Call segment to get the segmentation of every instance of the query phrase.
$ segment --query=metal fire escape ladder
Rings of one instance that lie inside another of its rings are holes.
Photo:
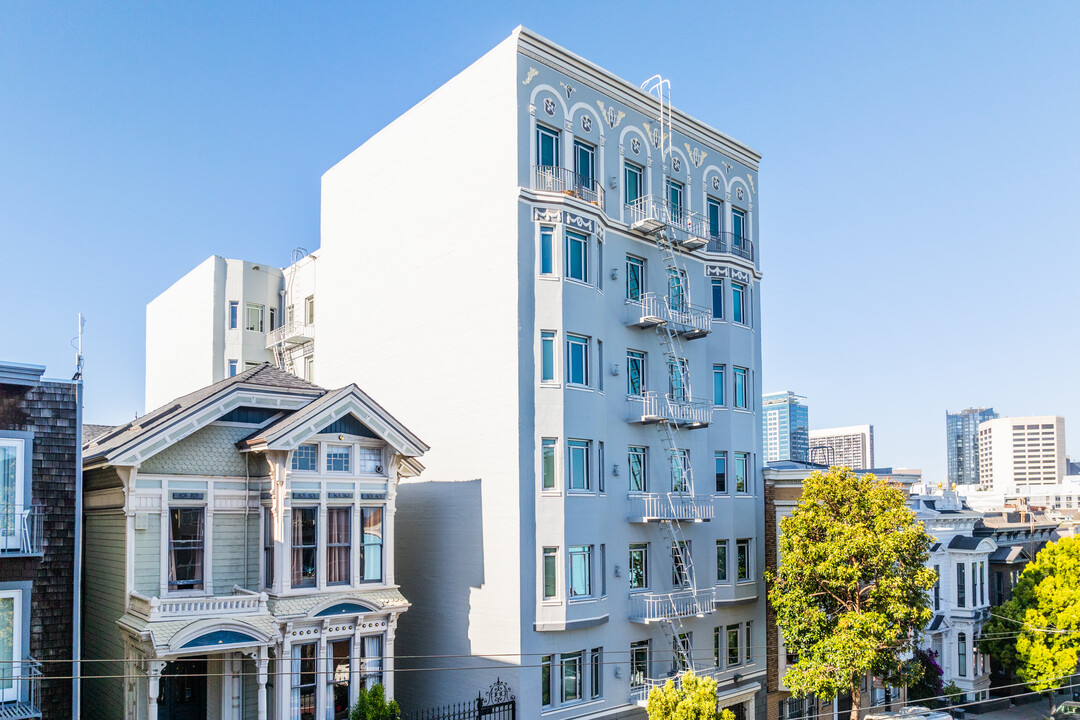
[[[281,328],[293,322],[294,313],[289,312],[292,296],[297,263],[308,254],[305,249],[298,247],[292,251],[290,264],[285,283],[285,290],[283,295]],[[273,345],[272,352],[276,367],[296,376],[293,354],[296,348],[288,347],[284,333],[280,340]]]
[[[671,319],[681,314],[690,302],[685,274],[676,251],[676,237],[671,227],[662,227],[654,233],[654,241],[664,261],[670,287],[664,301],[667,305],[669,321],[656,326],[656,331],[666,353],[672,394],[668,394],[668,402],[691,399],[690,379],[678,331]],[[680,438],[678,423],[670,419],[657,423],[660,438],[668,457],[672,480],[680,480],[666,496],[670,507],[670,520],[661,520],[660,526],[672,548],[673,562],[680,564],[684,591],[688,591],[696,597],[696,573],[693,565],[692,552],[685,547],[675,501],[677,495],[695,496],[692,469],[688,461],[684,463],[683,446]],[[672,138],[672,112],[670,96],[670,81],[657,74],[641,85],[642,89],[657,97],[659,111],[661,164],[666,185]],[[674,596],[671,603],[671,617],[660,623],[672,646],[675,669],[693,668],[692,648],[684,646],[681,640],[684,631]],[[681,303],[681,307],[672,307],[672,302]]]

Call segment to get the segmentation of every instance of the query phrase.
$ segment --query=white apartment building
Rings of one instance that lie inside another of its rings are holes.
[[[313,382],[314,298],[316,255],[294,252],[293,263],[284,270],[262,263],[211,256],[148,304],[146,318],[146,410],[152,410],[171,400],[266,362],[273,362]]]
[[[1064,417],[1059,416],[1001,417],[981,423],[978,430],[979,452],[980,486],[996,491],[1024,496],[1048,486],[1060,485],[1066,474]]]
[[[402,482],[397,499],[398,579],[412,605],[397,633],[398,666],[397,697],[409,710],[474,699],[497,680],[510,684],[521,719],[643,716],[646,691],[688,664],[720,680],[720,702],[742,720],[764,716],[764,567],[760,423],[760,260],[758,252],[757,152],[671,106],[668,84],[652,95],[521,27],[511,36],[358,148],[323,176],[317,380],[326,386],[357,380],[378,397],[392,397],[403,419],[435,448],[425,456],[427,482]]]
[[[852,469],[869,469],[874,467],[874,433],[872,424],[813,430],[809,430],[810,461],[828,466],[845,466]]]

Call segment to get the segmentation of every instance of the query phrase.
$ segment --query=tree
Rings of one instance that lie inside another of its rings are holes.
[[[401,716],[401,710],[396,700],[385,701],[383,685],[377,683],[369,689],[360,688],[358,695],[357,703],[353,706],[349,716],[350,720],[399,720]]]
[[[678,685],[672,677],[662,686],[652,688],[647,697],[647,712],[649,720],[734,720],[734,713],[727,708],[717,716],[717,683],[715,679],[695,675],[692,671],[688,671],[680,677],[681,681]]]
[[[1076,671],[1080,646],[1080,539],[1066,538],[1045,546],[1025,568],[1008,601],[997,608],[984,628],[979,648],[1006,672],[1014,673],[1034,691],[1045,692],[1060,687],[1065,677]]]
[[[860,703],[860,679],[869,673],[886,679],[890,684],[907,685],[917,680],[918,667],[899,658],[914,649],[932,615],[928,593],[937,575],[926,566],[931,539],[906,505],[903,490],[868,473],[860,477],[847,468],[833,468],[826,473],[815,472],[804,481],[802,498],[792,514],[780,522],[779,550],[781,561],[776,573],[768,573],[769,595],[787,650],[799,657],[783,679],[795,695],[815,694],[825,699],[835,698],[840,692],[849,691],[853,700],[850,720],[857,720]]]
[[[936,659],[936,652],[918,647],[914,652],[914,656],[910,662],[919,666],[911,675],[920,677],[908,685],[908,700],[910,704],[921,705],[933,708],[939,704],[937,699],[944,694],[942,682],[943,671]]]
[[[943,696],[944,704],[949,705],[955,704],[962,694],[960,689],[952,680],[948,684],[943,687],[941,694]]]

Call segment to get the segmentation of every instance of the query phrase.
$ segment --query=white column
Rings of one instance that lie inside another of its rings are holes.
[[[324,619],[321,629],[318,644],[316,663],[316,718],[322,718],[328,715],[326,706],[327,700],[326,688],[329,683],[331,668],[327,653],[328,645],[326,636],[330,621]]]
[[[277,661],[276,685],[278,696],[276,711],[280,718],[291,717],[291,691],[292,673],[291,643],[292,623],[287,623],[283,635],[284,639],[282,645],[280,656]]]
[[[147,716],[148,720],[158,720],[158,698],[160,686],[160,675],[165,663],[161,661],[150,661],[148,664],[148,711]]]
[[[267,720],[267,701],[266,688],[268,676],[268,666],[267,649],[264,647],[259,649],[258,658],[256,661],[257,671],[258,690],[257,695],[257,720]]]
[[[385,693],[387,698],[392,698],[394,694],[394,644],[396,629],[396,624],[397,616],[392,614],[388,616],[387,629],[384,638],[382,654],[383,682]]]

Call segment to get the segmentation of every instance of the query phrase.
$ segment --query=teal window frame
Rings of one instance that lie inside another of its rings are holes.
[[[536,123],[536,165],[546,167],[560,167],[560,135],[558,131]],[[544,153],[546,148],[549,154]]]
[[[725,365],[721,364],[713,364],[713,405],[720,407],[724,406],[725,372]]]
[[[553,227],[541,227],[540,234],[540,274],[545,275],[550,275],[554,274],[554,261],[553,252],[555,231]]]
[[[589,244],[587,236],[579,233],[566,231],[566,267],[565,272],[568,279],[574,280],[585,283],[589,282]]]
[[[624,163],[624,204],[628,205],[632,205],[643,196],[644,176],[642,167],[626,160]]]
[[[710,236],[714,238],[720,238],[722,231],[722,203],[718,200],[709,196],[707,199],[707,211]]]
[[[716,451],[714,454],[715,494],[727,494],[727,476],[726,471],[727,451]]]
[[[746,295],[746,286],[741,283],[736,283],[731,283],[732,291],[732,321],[737,324],[750,325],[747,321],[748,315],[745,305]]]
[[[724,316],[724,284],[723,279],[713,278],[711,282],[712,319],[717,320],[722,320]]]

